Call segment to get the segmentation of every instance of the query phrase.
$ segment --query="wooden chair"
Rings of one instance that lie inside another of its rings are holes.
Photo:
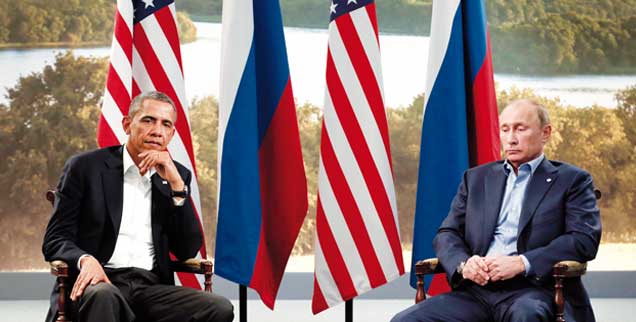
[[[50,262],[49,261],[51,274],[55,276],[59,287],[58,310],[58,316],[56,322],[70,322],[68,319],[68,311],[66,308],[67,291],[73,287],[68,284],[69,271],[69,267],[66,262],[59,260],[55,260]],[[212,292],[212,285],[213,265],[212,261],[205,259],[200,259],[192,258],[184,261],[172,261],[170,264],[170,268],[175,272],[182,272],[199,274],[204,275],[205,292]],[[55,190],[49,190],[46,194],[46,199],[53,205],[55,198]]]
[[[556,263],[553,267],[553,276],[555,280],[554,290],[555,289],[554,299],[556,310],[556,322],[565,322],[564,315],[564,308],[565,304],[563,288],[564,286],[563,282],[565,278],[580,277],[586,273],[587,263],[582,263],[574,261],[563,261]],[[425,275],[445,273],[437,258],[431,258],[418,261],[415,265],[415,272],[417,280],[415,303],[418,303],[426,299],[424,277]],[[600,190],[596,189],[594,191],[596,199],[600,199],[602,195]]]

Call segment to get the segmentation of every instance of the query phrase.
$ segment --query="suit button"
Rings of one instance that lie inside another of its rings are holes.
[[[542,279],[539,277],[535,277],[536,282],[537,281],[540,281]]]

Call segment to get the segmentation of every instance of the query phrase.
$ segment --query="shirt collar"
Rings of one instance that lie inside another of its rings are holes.
[[[520,165],[519,168],[526,166],[529,166],[531,171],[530,170],[531,174],[535,174],[534,173],[538,167],[545,158],[544,153],[541,153],[538,157],[532,160],[527,162]],[[506,175],[510,175],[509,174],[512,170],[512,166],[507,159],[506,159],[503,165],[503,168]]]
[[[124,175],[129,171],[133,170],[137,173],[139,173],[139,170],[137,166],[134,162],[126,146],[127,145],[124,145],[123,150],[124,150],[123,157],[123,171]],[[151,168],[143,177],[150,179],[150,177],[157,171],[153,168]]]

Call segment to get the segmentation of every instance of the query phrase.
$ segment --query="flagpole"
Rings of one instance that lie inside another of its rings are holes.
[[[247,287],[243,285],[239,285],[239,310],[240,322],[247,322]]]
[[[352,299],[345,301],[345,322],[353,322],[353,299]]]

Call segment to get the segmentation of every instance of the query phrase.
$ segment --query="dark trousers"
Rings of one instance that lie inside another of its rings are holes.
[[[218,295],[180,286],[160,284],[158,276],[149,271],[136,268],[107,269],[106,273],[113,284],[103,283],[87,286],[78,304],[78,316],[80,322],[104,321],[123,322],[141,321],[154,322],[228,322],[233,320],[233,306],[227,299]]]
[[[412,306],[396,315],[390,322],[451,322],[455,321],[476,322],[507,322],[554,321],[553,293],[547,289],[536,287],[528,282],[523,278],[519,277],[507,281],[490,283],[483,287],[471,282],[448,293],[438,295]]]

